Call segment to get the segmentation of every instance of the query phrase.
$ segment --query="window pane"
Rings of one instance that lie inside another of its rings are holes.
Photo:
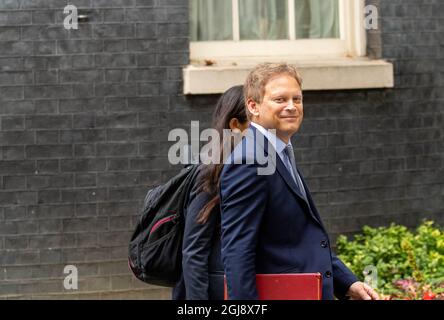
[[[190,20],[190,35],[191,41],[201,41],[224,40],[233,40],[232,29],[232,0],[189,0]]]
[[[296,38],[339,38],[339,0],[295,0],[296,28]]]
[[[240,40],[267,40],[286,39],[288,38],[287,5],[287,0],[276,0],[272,1],[268,0],[239,0],[240,30]]]

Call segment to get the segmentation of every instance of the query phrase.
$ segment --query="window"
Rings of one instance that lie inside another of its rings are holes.
[[[303,90],[331,90],[377,88],[389,88],[394,86],[393,64],[382,60],[371,60],[366,57],[366,41],[364,23],[364,10],[365,0],[189,0],[190,54],[190,65],[183,68],[184,94],[210,94],[221,93],[233,85],[242,84],[253,65],[262,62],[279,62],[284,61],[297,65],[304,80]]]
[[[270,57],[277,56],[281,57],[296,56],[310,59],[327,56],[331,57],[358,56],[364,55],[364,38],[360,19],[358,17],[363,14],[363,1],[349,0],[190,0],[190,45],[192,62],[198,62],[204,59],[220,60],[247,57]]]

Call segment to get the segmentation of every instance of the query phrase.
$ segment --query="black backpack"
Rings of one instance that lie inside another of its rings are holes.
[[[163,286],[174,286],[180,277],[182,266],[182,244],[184,228],[184,213],[190,192],[198,172],[199,165],[190,165],[184,169],[177,175],[165,183],[149,190],[145,198],[142,214],[130,241],[128,264],[135,276],[142,281],[151,284]]]

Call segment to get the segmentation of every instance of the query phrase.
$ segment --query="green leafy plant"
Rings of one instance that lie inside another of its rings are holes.
[[[365,226],[362,233],[355,235],[353,240],[349,240],[343,235],[337,239],[337,251],[339,256],[361,280],[364,280],[363,270],[368,266],[375,266],[377,271],[377,290],[384,299],[444,299],[444,233],[443,229],[435,225],[433,221],[425,221],[413,232],[404,226],[392,224],[388,227],[373,228]]]

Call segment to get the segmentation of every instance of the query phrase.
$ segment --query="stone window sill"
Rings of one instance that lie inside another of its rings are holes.
[[[394,86],[393,64],[382,60],[371,60],[367,58],[336,58],[336,59],[316,61],[312,60],[304,60],[292,61],[287,59],[284,60],[297,66],[303,78],[303,90],[333,90],[356,89],[391,88]],[[230,87],[234,85],[244,84],[243,83],[249,71],[260,61],[249,60],[208,66],[192,64],[187,66],[183,69],[184,83],[184,94],[218,94],[223,92]]]

